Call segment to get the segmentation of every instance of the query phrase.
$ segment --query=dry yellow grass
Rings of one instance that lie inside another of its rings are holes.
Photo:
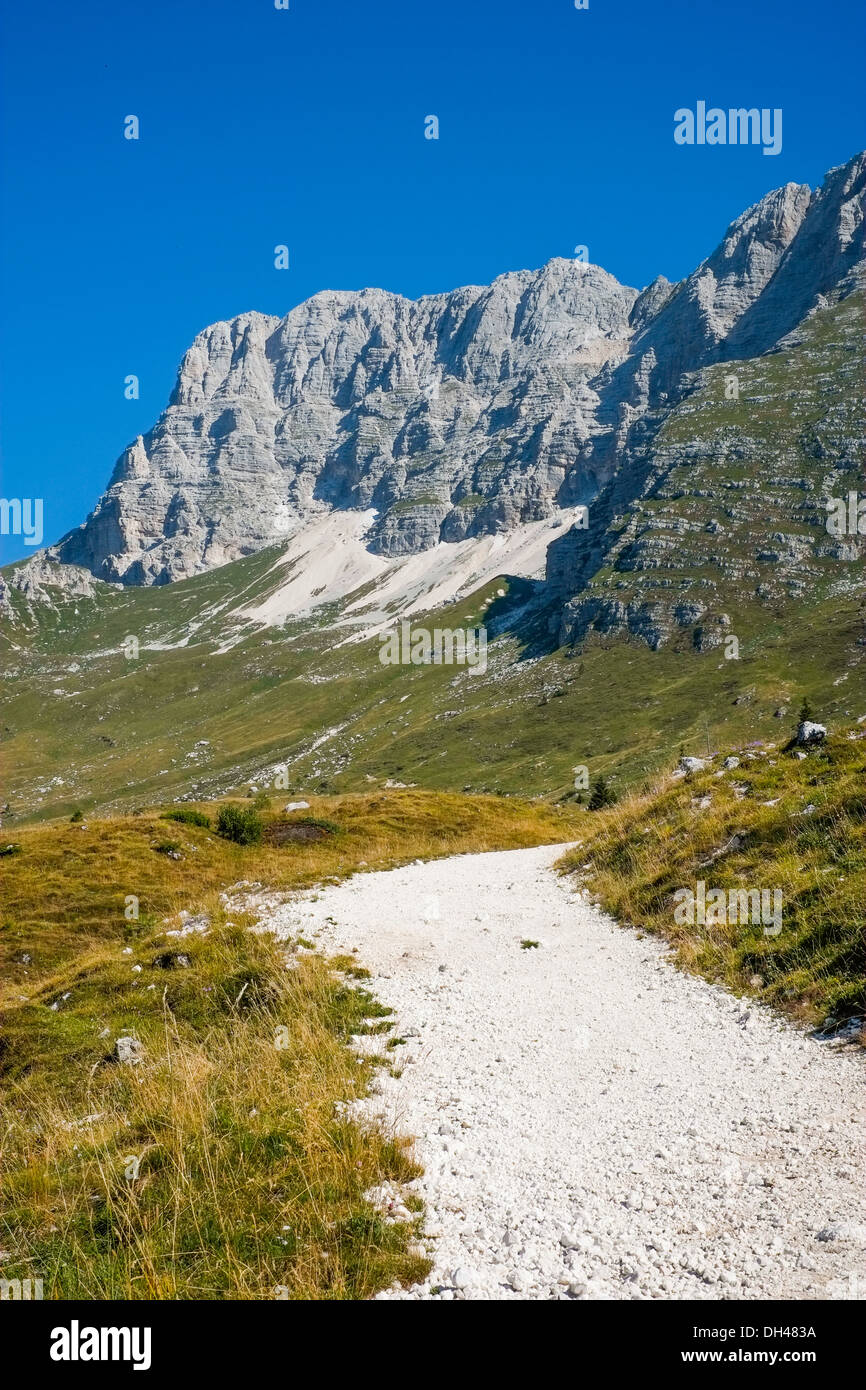
[[[290,954],[269,935],[249,931],[250,919],[226,909],[219,892],[242,879],[286,889],[418,857],[528,845],[568,838],[581,813],[497,799],[411,792],[317,800],[310,810],[340,828],[316,843],[241,847],[220,839],[209,829],[160,820],[156,813],[118,820],[30,827],[15,834],[22,850],[6,857],[0,947],[2,978],[0,1246],[11,1255],[2,1266],[4,1278],[43,1278],[46,1298],[365,1298],[394,1281],[418,1279],[426,1267],[412,1223],[386,1224],[363,1194],[386,1179],[400,1185],[417,1172],[401,1139],[346,1119],[339,1104],[365,1095],[377,1063],[358,1059],[347,1043],[352,1034],[391,1026],[352,964]],[[209,931],[170,939],[181,907],[207,915]],[[141,1063],[128,1067],[111,1060],[117,1036],[133,1036],[141,1043]],[[165,840],[178,845],[179,861],[157,849]],[[132,896],[138,900],[138,918],[124,916]]]

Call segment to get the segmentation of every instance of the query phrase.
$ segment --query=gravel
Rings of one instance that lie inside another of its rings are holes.
[[[345,1100],[345,1108],[413,1135],[425,1176],[408,1186],[426,1201],[425,1244],[435,1268],[423,1285],[380,1293],[383,1299],[726,1299],[863,1298],[866,1293],[866,1227],[862,1053],[811,1039],[764,1008],[673,968],[663,942],[618,926],[551,869],[564,846],[463,856],[361,875],[288,901],[259,897],[258,909],[281,936],[310,935],[325,951],[352,951],[374,974],[369,988],[396,1013],[395,1035],[406,1042],[386,1052],[387,1036],[376,1039],[389,1062],[370,1101]]]

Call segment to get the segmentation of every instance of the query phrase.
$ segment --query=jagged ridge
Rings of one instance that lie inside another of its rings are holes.
[[[853,288],[852,269],[862,257],[864,154],[831,173],[818,194],[794,183],[768,194],[732,224],[719,247],[685,282],[673,287],[660,277],[639,295],[596,266],[556,259],[539,269],[502,275],[488,287],[469,287],[412,301],[378,290],[318,294],[281,319],[253,312],[200,333],[183,360],[171,403],[151,432],[135,441],[120,458],[106,492],[86,522],[62,540],[55,554],[101,578],[131,584],[162,584],[234,560],[286,536],[327,508],[378,508],[370,547],[384,554],[411,553],[433,544],[502,530],[548,516],[559,506],[591,501],[616,478],[627,492],[661,423],[689,386],[689,374],[714,362],[764,353],[818,304]]]

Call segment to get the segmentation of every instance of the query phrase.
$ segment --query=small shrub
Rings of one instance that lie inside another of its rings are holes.
[[[259,844],[262,837],[262,821],[255,809],[233,804],[229,804],[220,808],[217,819],[216,831],[221,837],[242,845]]]
[[[164,840],[157,843],[154,847],[155,852],[168,855],[180,852],[180,842],[172,840]]]
[[[270,806],[270,796],[268,792],[261,790],[255,795],[253,802],[254,809],[262,810],[267,810]]]
[[[804,696],[799,713],[799,722],[813,722],[815,719],[815,714],[808,697]]]
[[[22,851],[22,845],[15,843],[9,843],[4,846],[0,847],[0,857],[10,856],[20,854]]]
[[[615,803],[617,798],[615,793],[603,776],[599,775],[593,782],[588,805],[588,810],[598,810]]]
[[[525,950],[534,949],[538,949],[540,945],[540,941],[529,939],[523,939],[521,942],[521,949]]]
[[[194,809],[186,808],[178,808],[167,811],[160,817],[164,819],[205,828],[210,828],[211,822],[210,817],[205,814]]]
[[[70,822],[74,824],[82,822],[84,818],[82,810],[80,808],[76,808],[70,817]]]

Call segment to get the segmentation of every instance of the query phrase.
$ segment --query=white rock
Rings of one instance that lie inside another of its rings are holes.
[[[827,727],[814,721],[805,720],[799,724],[796,737],[797,744],[803,747],[816,745],[824,742],[827,735]]]
[[[679,759],[678,769],[685,774],[691,774],[699,772],[705,769],[708,765],[707,761],[697,757],[689,756],[685,756]]]
[[[115,1043],[115,1052],[117,1061],[126,1065],[134,1065],[143,1061],[143,1048],[139,1039],[131,1036],[120,1036]]]

